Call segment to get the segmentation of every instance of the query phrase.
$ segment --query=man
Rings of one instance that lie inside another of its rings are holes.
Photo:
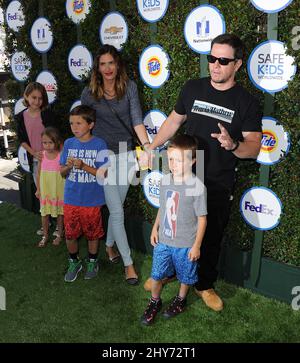
[[[208,57],[210,77],[187,81],[180,94],[174,109],[163,124],[151,145],[146,146],[147,153],[143,153],[142,162],[148,159],[148,153],[163,144],[175,134],[182,124],[186,121],[186,133],[197,137],[199,142],[199,149],[204,151],[204,182],[207,188],[208,223],[201,249],[201,253],[198,265],[198,282],[195,286],[195,293],[202,298],[206,305],[215,311],[223,310],[223,302],[213,288],[218,275],[217,266],[220,252],[223,233],[229,218],[230,203],[235,177],[235,167],[237,158],[256,158],[260,150],[261,142],[261,113],[257,100],[235,81],[235,76],[242,65],[244,47],[242,42],[237,36],[230,34],[222,34],[213,40],[211,46],[211,53]],[[148,279],[144,286],[148,291],[152,280]]]

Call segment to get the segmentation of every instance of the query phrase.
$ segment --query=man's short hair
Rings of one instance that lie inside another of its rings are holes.
[[[168,149],[173,148],[177,148],[183,151],[187,150],[191,150],[192,152],[192,159],[196,159],[196,152],[198,147],[198,143],[197,139],[193,136],[192,136],[184,134],[182,135],[178,135],[171,139],[168,145]]]
[[[220,35],[213,39],[211,44],[211,48],[212,50],[214,44],[226,44],[230,46],[234,49],[234,55],[235,59],[243,59],[244,55],[244,44],[241,39],[237,36],[233,34],[226,33]]]
[[[69,116],[81,116],[88,124],[95,123],[96,121],[96,111],[90,107],[86,105],[80,105],[73,108],[70,113]]]

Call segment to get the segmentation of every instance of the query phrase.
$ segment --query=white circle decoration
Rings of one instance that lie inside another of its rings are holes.
[[[102,44],[108,44],[113,45],[116,49],[121,50],[128,37],[128,27],[125,19],[123,15],[118,12],[111,12],[105,16],[100,25],[99,30],[99,34],[100,40]]]
[[[240,202],[240,210],[243,217],[247,224],[248,224],[255,229],[262,230],[269,230],[275,228],[279,223],[282,210],[282,205],[280,200],[275,193],[271,190],[267,188],[263,187],[254,187],[247,190],[243,195]]]
[[[152,22],[156,22],[163,18],[168,8],[169,2],[169,0],[137,0],[137,5],[138,11],[141,17],[146,21],[152,23]]]
[[[283,127],[279,124],[277,120],[271,117],[264,117],[262,120],[262,135],[261,147],[260,152],[257,158],[257,162],[261,164],[268,165],[272,165],[277,163],[283,159],[289,151],[290,147],[290,141],[288,133],[284,131]]]
[[[170,71],[168,70],[169,58],[167,54],[160,45],[153,45],[146,48],[143,52],[140,57],[139,64],[139,69],[141,77],[146,85],[152,88],[158,88],[162,86],[166,82],[170,75]]]
[[[275,13],[280,11],[290,5],[293,0],[274,0],[270,1],[262,0],[251,0],[251,2],[255,8],[256,8],[261,11],[268,13]]]
[[[67,0],[66,3],[66,11],[67,15],[73,22],[77,24],[84,20],[89,12],[90,10],[91,4],[90,0]]]
[[[11,1],[8,6],[6,12],[6,18],[7,24],[10,28],[16,32],[18,32],[21,27],[25,24],[25,19],[22,7],[22,4],[18,1]]]
[[[184,33],[185,39],[189,47],[194,51],[198,53],[205,54],[209,54],[211,47],[211,41],[217,36],[225,33],[226,26],[225,25],[225,21],[223,16],[217,8],[211,5],[201,5],[191,11],[187,17],[185,22],[184,29]]]
[[[21,51],[22,52],[15,52],[12,57],[11,60],[11,68],[13,75],[18,81],[23,82],[28,78],[32,65],[30,60],[25,53]]]
[[[14,111],[14,115],[16,115],[26,109],[26,107],[23,102],[24,100],[23,96],[22,98],[18,99],[16,103],[15,102]]]
[[[284,43],[274,40],[266,41],[258,45],[252,52],[249,57],[247,67],[249,76],[254,85],[259,89],[271,93],[279,92],[288,86],[288,82],[293,78],[296,72],[296,65],[294,65],[294,57],[285,54],[286,49]]]
[[[70,109],[70,112],[76,107],[80,105],[81,105],[81,100],[79,99],[80,100],[76,100],[72,105]]]
[[[144,194],[149,204],[150,204],[154,207],[159,208],[159,206],[160,186],[163,175],[160,171],[152,171],[146,175],[143,181],[143,188]]]
[[[57,86],[57,82],[54,76],[51,72],[47,71],[43,71],[37,76],[36,81],[37,82],[41,83],[45,88],[47,92],[48,98],[48,100],[50,104],[52,103],[56,100]]]
[[[153,140],[157,134],[161,126],[166,119],[167,117],[164,113],[159,110],[155,109],[150,111],[145,115],[143,122],[145,126],[148,136],[150,142],[152,143]]]
[[[27,156],[27,152],[25,148],[21,146],[18,149],[18,158],[20,165],[24,171],[29,172],[30,172],[30,168]]]
[[[43,17],[39,17],[41,18],[36,19],[31,28],[31,33],[30,33],[32,45],[37,51],[41,53],[45,53],[51,48],[53,41],[53,35],[51,29],[51,25],[49,21],[45,18]]]
[[[77,80],[82,80],[83,77],[87,77],[92,67],[93,60],[92,57],[91,53],[89,51],[84,45],[79,44],[75,46],[71,49],[71,50],[68,57],[68,64],[69,70],[72,76]]]

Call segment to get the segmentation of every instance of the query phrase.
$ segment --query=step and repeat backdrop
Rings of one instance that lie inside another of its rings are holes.
[[[273,94],[284,90],[297,71],[293,58],[286,54],[286,48],[284,43],[276,40],[268,40],[257,45],[252,51],[248,59],[247,68],[249,78],[256,88],[264,92]],[[226,23],[223,15],[215,6],[205,4],[196,7],[186,17],[183,29],[185,42],[196,54],[209,54],[211,42],[217,35],[226,33]],[[283,206],[279,198],[271,189],[264,187],[255,187],[245,191],[240,201],[240,211],[244,219],[252,228],[260,230],[269,230],[275,228],[280,221]],[[170,57],[160,44],[146,44],[139,56],[139,74],[141,79],[149,88],[156,89],[161,87],[168,81],[170,74],[169,65]],[[278,163],[287,155],[290,147],[290,137],[278,120],[272,117],[264,116],[262,120],[263,134],[260,152],[256,163],[271,165]],[[119,11],[111,11],[100,20],[98,32],[100,44],[111,44],[121,51],[128,38],[129,28],[125,17]],[[84,44],[72,44],[66,60],[70,76],[79,81],[88,75],[91,69],[93,60],[91,52]],[[39,17],[34,21],[29,35],[32,45],[36,52],[45,54],[51,49],[55,36],[51,29],[51,22],[45,17]],[[136,0],[136,10],[141,18],[146,22],[153,23],[159,22],[167,13],[169,6],[169,0]],[[66,10],[65,15],[73,21],[75,26],[86,19],[89,15],[92,6],[90,0],[66,0],[65,5]],[[11,56],[11,71],[15,79],[19,82],[27,82],[32,65],[24,51],[18,51]],[[162,174],[157,170],[147,175],[143,185],[145,196],[149,203],[155,207],[159,207],[159,185]],[[22,5],[20,1],[11,1],[6,10],[6,21],[8,25],[14,32],[18,32],[24,25],[26,20],[22,11]],[[154,109],[148,111],[144,117],[144,121],[150,140],[154,138],[166,117],[164,110]],[[40,72],[35,80],[44,85],[47,91],[50,103],[56,102],[59,85],[53,73],[47,69]],[[270,13],[279,12],[291,4],[292,0],[251,0],[250,3],[261,12]],[[28,172],[28,164],[24,150],[20,149],[19,154],[20,165]],[[14,112],[18,113],[25,108],[21,98],[16,102]],[[70,109],[80,104],[80,100],[75,100]]]

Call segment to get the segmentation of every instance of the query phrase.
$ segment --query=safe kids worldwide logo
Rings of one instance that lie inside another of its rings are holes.
[[[280,200],[275,193],[271,190],[267,188],[263,187],[254,187],[247,190],[243,195],[240,202],[240,211],[245,221],[253,228],[259,230],[270,230],[274,228],[279,224],[282,211],[282,205]]]
[[[211,5],[201,5],[191,11],[187,17],[185,22],[184,29],[184,33],[185,39],[189,47],[194,51],[198,53],[207,54],[210,52],[211,45],[211,41],[217,36],[221,34],[225,33],[225,21],[223,16],[217,8]]]
[[[290,140],[289,135],[279,123],[277,120],[271,117],[264,117],[262,120],[262,134],[261,147],[260,152],[257,158],[257,162],[261,164],[270,165],[275,164],[280,161],[286,156],[289,151],[290,147]]]
[[[156,22],[163,18],[168,8],[169,2],[169,0],[137,0],[137,5],[138,11],[140,15],[145,21],[150,22]]]
[[[259,89],[271,93],[279,92],[288,86],[288,82],[293,79],[296,72],[296,66],[294,63],[294,58],[286,54],[285,44],[279,41],[271,40],[259,44],[252,52],[249,58],[247,67],[249,76],[254,85]]]
[[[149,204],[150,204],[154,207],[159,208],[159,206],[160,186],[163,175],[161,172],[157,171],[153,171],[148,174],[145,177],[143,181],[143,188],[144,194]]]
[[[141,77],[146,85],[152,88],[158,88],[162,86],[164,82],[166,82],[169,77],[170,73],[168,67],[169,62],[169,58],[167,54],[160,45],[152,45],[145,49],[140,57],[139,64],[139,69]]]
[[[85,19],[90,10],[91,4],[90,0],[67,0],[66,3],[66,11],[67,15],[73,22],[77,24]]]
[[[16,80],[22,82],[26,81],[28,78],[32,65],[30,60],[25,53],[21,51],[22,52],[16,52],[12,55],[11,62],[11,67],[12,73]]]

